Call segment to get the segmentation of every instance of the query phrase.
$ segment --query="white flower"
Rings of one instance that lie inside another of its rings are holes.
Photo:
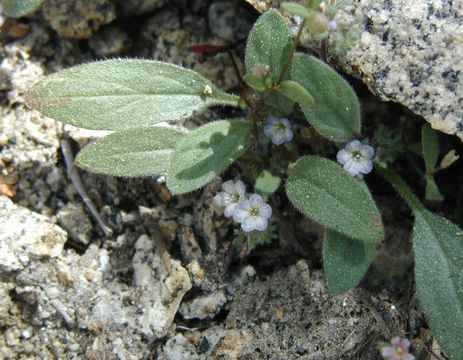
[[[269,116],[266,126],[264,128],[264,132],[266,136],[270,138],[272,142],[276,145],[280,145],[293,139],[293,134],[290,123],[288,119],[273,117],[275,116]]]
[[[214,198],[214,202],[219,206],[225,208],[224,213],[225,216],[230,217],[232,216],[240,201],[244,199],[244,196],[246,192],[246,187],[244,183],[240,180],[234,182],[233,180],[229,180],[222,183],[222,188],[224,191],[217,194]]]
[[[235,210],[233,217],[235,221],[241,223],[241,227],[244,232],[250,232],[254,230],[265,231],[268,225],[268,219],[272,215],[272,210],[271,206],[263,202],[262,196],[256,194],[252,194],[249,198],[249,200],[243,200],[239,202],[238,206]]]
[[[372,171],[373,164],[372,163],[372,159],[374,155],[374,150],[371,146],[367,145],[363,145],[359,140],[353,140],[346,145],[345,148],[340,150],[337,154],[337,161],[344,166],[342,167],[353,176],[354,176],[360,173],[367,174]]]

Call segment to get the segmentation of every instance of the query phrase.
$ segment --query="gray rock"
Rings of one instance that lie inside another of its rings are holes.
[[[66,233],[59,227],[49,222],[47,218],[22,207],[15,205],[11,200],[4,196],[0,196],[0,270],[6,273],[20,271],[29,265],[35,259],[54,257],[59,256],[62,252],[64,244],[67,239]]]
[[[93,227],[91,222],[83,205],[78,203],[67,203],[64,207],[60,209],[57,215],[59,225],[65,230],[66,230],[72,239],[77,242],[84,244],[89,244]]]
[[[116,0],[118,8],[118,16],[124,17],[126,16],[141,15],[152,11],[163,6],[166,1],[164,0]]]
[[[219,313],[227,302],[227,297],[224,291],[216,291],[218,292],[197,297],[190,301],[182,304],[179,310],[184,319],[190,320],[191,319],[203,319],[212,318]]]
[[[94,0],[90,1],[84,0],[48,0],[43,4],[42,9],[45,19],[49,22],[51,27],[62,37],[71,38],[88,38],[102,26],[111,22],[116,18],[115,7],[112,1],[106,0]]]
[[[409,2],[384,0],[362,0],[354,2],[353,6],[340,14],[340,19],[350,21],[359,16],[365,19],[365,25],[358,45],[345,56],[331,59],[345,71],[363,80],[372,92],[384,100],[398,102],[424,118],[436,129],[449,134],[456,134],[463,140],[463,76],[460,71],[463,67],[463,44],[462,40],[463,26],[463,3],[458,1],[418,0]],[[273,1],[246,0],[261,11],[267,9]],[[319,46],[308,39],[303,40],[303,44],[311,48]]]

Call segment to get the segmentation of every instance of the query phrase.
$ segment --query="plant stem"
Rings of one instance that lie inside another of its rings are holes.
[[[418,198],[404,180],[393,170],[384,168],[384,167],[379,166],[375,169],[388,181],[389,181],[394,188],[402,198],[406,201],[409,206],[414,212],[416,211],[420,212],[426,209],[425,208]]]
[[[278,79],[277,84],[281,83],[288,68],[291,63],[292,60],[301,36],[306,23],[306,19],[304,19],[301,23],[295,38],[291,49],[287,59],[281,71]]]

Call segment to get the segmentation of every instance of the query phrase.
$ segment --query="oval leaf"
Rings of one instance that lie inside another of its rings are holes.
[[[245,61],[247,73],[252,73],[254,68],[258,65],[267,65],[274,81],[277,80],[287,59],[291,47],[293,43],[293,39],[292,34],[286,22],[277,10],[269,10],[260,17],[254,25],[249,35],[247,42],[245,56]]]
[[[305,88],[295,81],[288,80],[281,82],[280,86],[277,91],[289,99],[300,104],[302,108],[303,107],[311,107],[315,105],[314,99],[310,93]]]
[[[311,13],[305,6],[299,4],[288,2],[284,2],[281,4],[281,8],[285,11],[294,15],[299,16],[303,18],[307,18],[310,17]]]
[[[169,163],[170,157],[175,147],[186,134],[171,128],[157,126],[149,128],[127,130],[113,133],[85,147],[77,156],[76,161],[78,166],[88,171],[96,173],[117,176],[133,177],[138,176],[157,176],[167,172]]]
[[[308,217],[328,228],[346,236],[375,244],[385,236],[380,214],[365,183],[351,176],[336,163],[327,159],[316,156],[304,156],[299,159],[290,170],[286,185],[286,189],[288,197],[295,207]]]
[[[280,185],[281,181],[280,177],[272,174],[269,170],[263,170],[258,176],[255,182],[254,188],[255,192],[265,198],[267,198],[277,191]]]
[[[120,130],[145,127],[161,122],[189,117],[194,112],[213,105],[238,105],[238,97],[221,92],[210,82],[197,73],[168,63],[146,60],[124,60],[116,59],[81,65],[61,71],[42,80],[31,89],[27,96],[28,105],[40,111],[47,116],[78,127],[101,130]]]
[[[433,214],[424,209],[414,209],[415,221],[413,235],[413,242],[415,261],[415,275],[417,292],[427,320],[433,333],[436,337],[439,344],[450,359],[463,359],[463,351],[461,335],[463,334],[463,231],[458,227],[443,217]]]
[[[429,124],[425,124],[422,128],[422,134],[421,138],[422,142],[422,152],[425,163],[427,173],[430,174],[434,171],[437,163],[439,152],[439,145],[437,133],[435,130],[433,130]]]
[[[345,142],[357,137],[361,130],[360,105],[357,96],[349,84],[334,70],[327,65],[313,57],[305,54],[296,54],[293,60],[291,70],[291,78],[301,84],[313,97],[316,105],[312,107],[306,106],[300,106],[308,121],[320,134],[333,141]]]
[[[358,240],[347,237],[337,232],[326,229],[325,233],[323,249],[323,258],[324,268],[327,278],[328,285],[332,293],[336,295],[347,291],[355,287],[363,277],[374,257],[376,247],[376,243]]]
[[[24,16],[34,11],[42,4],[44,0],[3,0],[3,8],[5,16],[16,18]]]
[[[197,190],[208,183],[225,170],[241,155],[248,149],[251,144],[251,129],[250,122],[235,120],[220,120],[204,125],[188,134],[177,146],[171,158],[167,179],[167,185],[172,194],[181,194]]]

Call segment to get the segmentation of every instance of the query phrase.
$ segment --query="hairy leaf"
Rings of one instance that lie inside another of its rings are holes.
[[[91,172],[110,175],[131,177],[140,176],[156,176],[167,172],[170,157],[175,147],[186,134],[170,128],[157,126],[148,128],[126,130],[113,133],[85,147],[78,155],[76,161],[78,166]]]
[[[290,80],[286,81],[282,81],[277,91],[289,99],[300,104],[302,108],[303,107],[314,107],[314,99],[310,93],[302,86],[297,82]]]
[[[205,125],[189,133],[177,146],[171,158],[167,179],[167,185],[170,191],[174,194],[181,194],[197,190],[208,183],[225,170],[241,155],[248,149],[251,144],[251,127],[249,121],[233,120],[220,120]]]
[[[256,66],[261,65],[266,65],[268,66],[274,82],[278,79],[284,65],[287,60],[288,54],[293,43],[293,39],[292,34],[286,22],[277,10],[269,10],[260,17],[254,25],[249,35],[247,42],[245,56],[245,61],[247,72],[251,73]]]
[[[259,175],[256,180],[255,184],[254,189],[256,193],[261,195],[264,197],[268,197],[274,193],[279,188],[281,181],[280,177],[273,174],[267,170],[263,170]]]
[[[42,4],[44,0],[3,0],[3,10],[5,15],[9,17],[18,18],[26,15],[34,11]]]
[[[150,126],[163,121],[176,120],[191,116],[194,112],[213,105],[238,105],[238,97],[221,92],[210,82],[197,73],[171,64],[148,60],[123,60],[117,59],[86,64],[67,69],[45,78],[33,87],[28,94],[27,101],[30,106],[39,110],[45,115],[60,121],[83,128],[107,130],[120,130]]]
[[[361,126],[361,122],[360,105],[357,97],[351,86],[334,70],[327,65],[313,57],[305,54],[296,54],[293,60],[291,70],[291,78],[301,84],[313,97],[315,102],[315,106],[300,106],[308,121],[320,134],[333,141],[345,142],[357,137],[360,132]]]
[[[417,292],[427,320],[439,344],[450,359],[463,359],[463,351],[461,335],[463,334],[463,231],[458,227],[446,219],[423,209],[414,209],[415,221],[413,235],[413,242],[415,261],[415,272]]]
[[[311,15],[311,11],[310,11],[304,6],[299,4],[288,2],[284,2],[281,4],[281,8],[285,11],[294,15],[299,16],[303,18],[307,18]]]
[[[373,259],[377,243],[349,238],[337,232],[326,229],[325,234],[323,250],[323,258],[324,268],[327,278],[329,288],[333,294],[340,294],[349,290],[357,285],[363,277]]]
[[[330,229],[352,238],[375,244],[385,236],[380,214],[367,187],[364,182],[351,176],[336,163],[327,159],[317,156],[302,156],[290,169],[289,176],[286,183],[286,189],[288,197],[295,207],[308,217]]]
[[[435,130],[433,130],[429,124],[425,124],[422,128],[422,135],[421,140],[422,148],[422,152],[425,163],[427,173],[430,174],[433,172],[436,166],[439,153],[439,145],[437,133]]]

